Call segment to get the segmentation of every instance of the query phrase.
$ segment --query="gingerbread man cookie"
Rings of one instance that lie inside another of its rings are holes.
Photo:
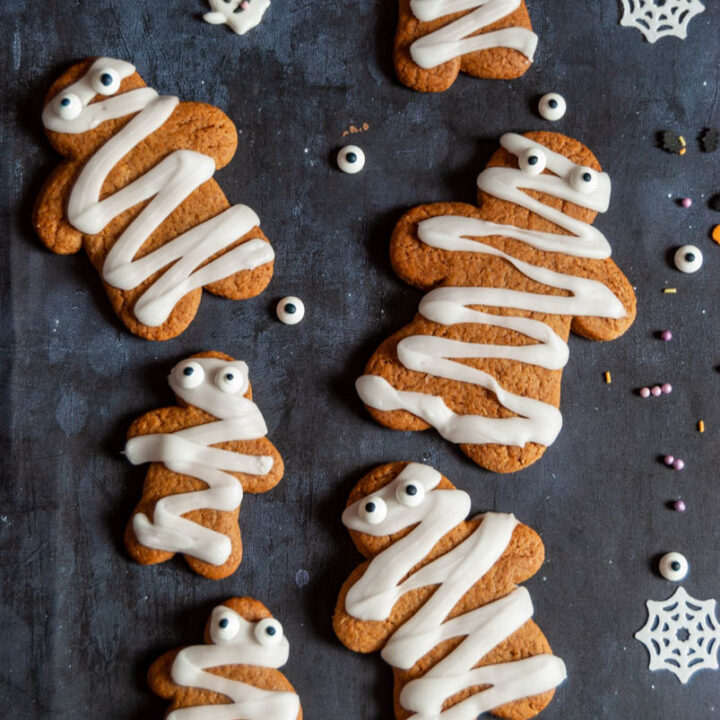
[[[160,95],[146,85],[131,63],[109,58],[82,61],[65,72],[50,90],[43,113],[43,123],[52,146],[67,160],[49,177],[34,207],[34,226],[45,245],[57,254],[71,254],[83,247],[101,277],[115,312],[132,332],[147,339],[164,340],[177,336],[193,321],[204,289],[231,300],[255,297],[267,286],[273,273],[274,253],[253,210],[244,205],[230,205],[212,174],[230,161],[237,147],[237,131],[227,116],[213,106]]]
[[[132,557],[142,565],[166,561],[181,551],[194,571],[210,579],[221,579],[233,573],[242,560],[242,545],[238,517],[244,491],[255,494],[268,491],[282,479],[284,468],[281,456],[266,436],[267,429],[262,414],[252,398],[247,365],[222,353],[206,352],[191,357],[174,366],[168,380],[178,399],[178,405],[149,412],[134,422],[129,429],[125,455],[133,465],[150,462],[141,498],[126,529],[125,542]]]
[[[488,513],[467,520],[471,498],[430,466],[413,463],[391,463],[372,470],[352,491],[342,518],[357,548],[367,559],[343,584],[335,610],[334,627],[338,638],[351,650],[365,653],[378,651],[393,668],[396,719],[474,720],[485,711],[512,720],[532,718],[548,705],[566,674],[564,662],[553,655],[547,639],[532,620],[533,606],[528,590],[516,585],[535,575],[545,558],[540,536],[509,514]]]
[[[523,75],[532,63],[538,40],[537,35],[533,32],[525,0],[399,0],[399,18],[394,45],[394,62],[397,75],[403,84],[418,91],[431,92],[443,91],[451,86],[460,71],[479,78],[512,79]]]
[[[533,464],[556,438],[563,424],[559,408],[562,370],[569,358],[567,340],[571,331],[593,340],[611,340],[623,334],[635,319],[636,301],[631,284],[610,258],[611,248],[603,234],[591,225],[597,213],[608,209],[611,182],[591,152],[578,141],[556,133],[538,132],[524,135],[506,134],[478,180],[480,209],[464,203],[439,203],[420,206],[408,212],[396,226],[391,243],[391,259],[396,273],[409,284],[428,291],[413,322],[386,340],[369,360],[364,376],[357,381],[357,391],[373,417],[388,428],[419,431],[432,426],[446,439],[457,444],[476,463],[495,472],[511,472]]]
[[[283,720],[302,720],[302,712],[299,699],[288,679],[277,669],[286,664],[289,656],[289,645],[281,625],[258,600],[246,598],[232,598],[214,608],[205,630],[205,645],[192,646],[168,652],[154,663],[148,673],[149,685],[156,695],[173,700],[166,720]]]

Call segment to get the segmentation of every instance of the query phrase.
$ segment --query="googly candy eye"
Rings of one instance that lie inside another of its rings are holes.
[[[211,636],[214,642],[220,644],[230,642],[236,635],[239,629],[239,621],[235,613],[228,608],[222,607],[217,607],[213,613],[211,629]]]
[[[551,121],[555,121],[559,120],[565,115],[567,107],[565,99],[558,93],[553,92],[543,95],[539,102],[538,107],[539,114],[545,119]]]
[[[701,267],[703,263],[703,255],[698,247],[691,245],[684,245],[675,252],[674,259],[674,263],[677,269],[684,273],[690,274],[698,271]]]
[[[260,644],[267,646],[273,646],[278,644],[283,638],[283,629],[281,624],[274,618],[264,618],[257,623],[255,627],[255,637]]]
[[[375,496],[368,498],[361,503],[359,507],[359,513],[361,518],[373,526],[382,523],[387,515],[387,506],[382,498]]]
[[[245,376],[238,368],[232,366],[228,366],[219,369],[215,376],[215,385],[222,391],[229,394],[236,394],[247,389],[247,384]]]
[[[82,111],[83,107],[81,100],[75,93],[66,93],[59,96],[56,102],[56,110],[58,115],[65,120],[72,120],[78,117]]]
[[[93,88],[98,94],[107,95],[112,95],[116,93],[120,87],[121,80],[117,71],[112,68],[99,68],[94,74],[91,81]]]
[[[541,150],[534,147],[530,147],[521,154],[518,159],[518,163],[521,170],[534,175],[542,173],[546,166],[546,154]]]
[[[399,485],[396,491],[396,499],[402,504],[409,507],[415,507],[421,504],[425,497],[425,491],[423,486],[418,482],[410,480]]]
[[[305,310],[304,303],[299,298],[292,296],[281,298],[276,307],[276,313],[279,320],[285,324],[292,325],[299,323],[304,318]]]
[[[662,576],[666,579],[673,582],[678,582],[684,579],[688,573],[689,567],[687,559],[681,554],[677,552],[671,552],[662,556],[659,562],[659,569]]]
[[[365,162],[365,155],[362,149],[357,146],[349,145],[342,148],[337,155],[337,162],[339,169],[348,174],[354,174],[359,172],[363,169]]]
[[[205,375],[203,367],[198,363],[193,361],[189,361],[177,366],[175,373],[175,378],[179,386],[186,389],[193,389],[199,386],[204,380]]]
[[[596,171],[588,167],[578,166],[573,169],[570,176],[570,185],[576,190],[582,193],[589,193],[594,191],[598,184],[598,175]]]

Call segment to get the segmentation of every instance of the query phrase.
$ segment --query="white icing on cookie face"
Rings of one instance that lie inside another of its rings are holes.
[[[281,624],[275,618],[266,618],[256,622],[250,622],[224,604],[213,609],[210,625],[211,644],[186,647],[178,653],[172,665],[171,676],[175,683],[183,687],[205,690],[225,696],[232,701],[228,704],[209,704],[177,709],[167,716],[167,720],[205,720],[210,717],[216,720],[233,720],[240,718],[251,720],[295,720],[300,710],[299,697],[293,692],[265,690],[249,684],[221,676],[207,670],[230,665],[243,665],[276,669],[286,664],[289,656],[289,644],[283,633]]]
[[[237,34],[242,35],[259,24],[265,12],[270,6],[270,0],[209,0],[211,11],[204,15],[202,19],[211,24],[226,24]]]

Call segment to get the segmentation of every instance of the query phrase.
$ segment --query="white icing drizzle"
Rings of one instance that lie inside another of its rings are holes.
[[[213,610],[210,629],[212,644],[187,647],[180,651],[174,660],[171,672],[172,679],[177,685],[211,691],[228,697],[233,702],[225,704],[192,706],[175,710],[167,716],[167,720],[267,720],[295,720],[300,710],[299,697],[294,692],[266,690],[206,671],[210,668],[233,665],[249,665],[264,668],[279,668],[287,662],[289,654],[289,644],[284,635],[271,645],[260,642],[257,638],[257,628],[260,623],[249,622],[227,606],[218,606]],[[221,619],[234,634],[227,637],[228,633],[218,626]]]
[[[265,12],[270,6],[270,0],[209,0],[211,11],[204,14],[202,19],[211,24],[226,24],[237,34],[242,35],[259,24]]]
[[[423,22],[430,22],[451,14],[468,10],[472,11],[439,29],[413,42],[410,48],[411,57],[416,64],[425,69],[430,69],[455,58],[476,51],[501,47],[515,49],[527,57],[532,63],[538,40],[537,34],[526,28],[515,26],[475,35],[480,30],[511,14],[521,5],[521,0],[411,0],[410,7],[416,18]]]
[[[486,513],[476,530],[453,549],[410,574],[413,567],[423,560],[441,538],[466,518],[471,506],[468,494],[458,490],[434,490],[442,476],[430,466],[411,463],[391,482],[376,493],[349,506],[343,514],[343,523],[350,529],[374,536],[386,536],[415,525],[409,533],[372,559],[361,578],[350,588],[345,601],[346,612],[363,621],[384,621],[388,619],[396,602],[409,590],[438,585],[431,597],[388,640],[382,652],[383,659],[395,668],[408,669],[440,643],[451,638],[464,637],[463,641],[449,654],[422,676],[405,685],[400,695],[400,704],[418,720],[475,720],[479,714],[511,701],[545,692],[559,685],[567,677],[563,660],[553,655],[543,654],[515,661],[474,668],[478,661],[532,617],[534,608],[526,588],[518,587],[507,596],[448,620],[447,616],[472,586],[490,570],[508,546],[518,521],[511,514]],[[380,497],[387,507],[387,516],[380,524],[372,524],[362,517],[361,507]],[[407,482],[423,485],[424,499],[413,508],[397,499]],[[474,685],[492,685],[442,712],[442,705],[454,695]]]
[[[507,134],[501,137],[501,145],[519,158],[540,154],[554,175],[530,172],[510,167],[489,167],[478,176],[478,187],[486,193],[525,208],[570,232],[571,235],[542,232],[461,216],[435,216],[418,224],[418,237],[425,245],[455,252],[474,252],[503,258],[526,277],[550,287],[570,291],[570,296],[541,294],[502,288],[474,287],[440,287],[425,295],[418,310],[428,320],[446,326],[462,323],[474,323],[510,329],[538,342],[521,346],[472,343],[428,335],[413,335],[398,342],[397,359],[408,369],[434,376],[478,385],[494,393],[498,402],[516,416],[504,418],[457,414],[447,406],[442,397],[418,392],[399,391],[379,376],[364,375],[355,384],[364,404],[381,411],[406,410],[426,421],[450,442],[476,444],[496,443],[521,447],[532,441],[547,446],[555,440],[563,424],[560,411],[548,403],[509,392],[492,375],[454,360],[472,358],[501,358],[555,370],[565,367],[569,354],[567,343],[545,323],[531,318],[493,314],[475,310],[470,306],[508,308],[546,314],[622,318],[627,314],[621,302],[608,287],[598,281],[557,272],[521,260],[473,238],[501,235],[519,240],[539,250],[602,260],[612,254],[607,240],[599,230],[542,203],[526,194],[523,189],[539,191],[599,212],[607,210],[610,194],[610,177],[575,164],[568,159],[521,135]],[[578,189],[586,176],[591,178],[591,190]]]
[[[132,290],[163,268],[167,268],[135,302],[134,315],[146,326],[156,327],[165,322],[180,299],[192,290],[273,261],[275,253],[269,243],[257,238],[247,241],[206,264],[209,258],[229,247],[259,223],[256,213],[245,205],[236,205],[185,232],[138,260],[133,260],[145,243],[175,209],[214,174],[215,164],[211,157],[191,150],[176,150],[139,178],[101,201],[100,194],[109,173],[123,158],[167,121],[180,101],[174,96],[160,96],[151,88],[140,88],[93,103],[89,102],[98,94],[96,78],[104,72],[113,71],[122,81],[136,70],[129,62],[101,57],[94,62],[86,74],[51,101],[43,111],[43,126],[55,132],[78,134],[93,129],[103,122],[137,113],[126,126],[104,144],[83,167],[69,197],[67,215],[70,225],[89,236],[99,233],[118,215],[146,200],[152,200],[118,238],[105,259],[102,273],[105,283],[122,290]],[[61,102],[70,99],[79,112],[75,117],[63,117]]]
[[[215,566],[226,562],[232,550],[232,544],[227,536],[183,517],[187,513],[199,509],[233,511],[240,506],[243,495],[242,484],[230,472],[265,476],[273,467],[273,457],[257,456],[210,447],[219,443],[256,439],[266,436],[267,428],[262,415],[256,404],[242,395],[248,388],[246,363],[236,361],[231,363],[215,358],[195,358],[178,364],[169,375],[169,385],[182,400],[207,412],[220,420],[171,433],[142,435],[130,439],[125,446],[125,454],[133,465],[160,461],[171,472],[195,477],[208,485],[207,489],[167,496],[155,503],[152,520],[142,512],[133,516],[133,530],[140,543],[146,547],[173,552],[183,552]],[[182,387],[184,369],[191,365],[197,373],[202,373],[202,384],[191,388]],[[222,380],[229,372],[241,381],[232,387],[225,387]]]

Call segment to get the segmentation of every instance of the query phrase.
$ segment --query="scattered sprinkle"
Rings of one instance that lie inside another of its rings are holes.
[[[610,371],[606,371],[604,374],[605,381],[607,384],[611,384],[612,380]]]
[[[673,469],[678,470],[683,470],[685,466],[685,464],[683,460],[679,458],[676,458],[672,464]]]
[[[705,431],[705,424],[703,420],[702,419],[698,421],[698,423],[697,428],[700,433],[704,433]]]
[[[644,387],[639,390],[640,397],[647,398],[649,397],[651,393],[650,388],[646,387]]]
[[[684,197],[680,202],[681,206],[685,208],[690,208],[692,205],[692,199],[688,197]]]
[[[675,294],[677,293],[677,289],[675,288],[664,288],[663,292],[666,294]]]
[[[662,388],[658,385],[656,385],[652,387],[650,391],[653,396],[656,397],[660,396],[662,393]]]
[[[661,334],[661,339],[666,342],[672,340],[672,332],[669,330],[664,330]]]
[[[670,394],[672,391],[672,385],[669,383],[665,383],[661,386],[661,390],[663,394]]]
[[[666,455],[663,460],[666,465],[670,467],[672,466],[675,460],[674,456],[670,455]]]
[[[678,512],[685,512],[686,508],[686,503],[682,500],[676,500],[673,504],[673,509]]]
[[[720,244],[720,225],[717,225],[713,228],[712,233],[712,238],[716,243]]]

